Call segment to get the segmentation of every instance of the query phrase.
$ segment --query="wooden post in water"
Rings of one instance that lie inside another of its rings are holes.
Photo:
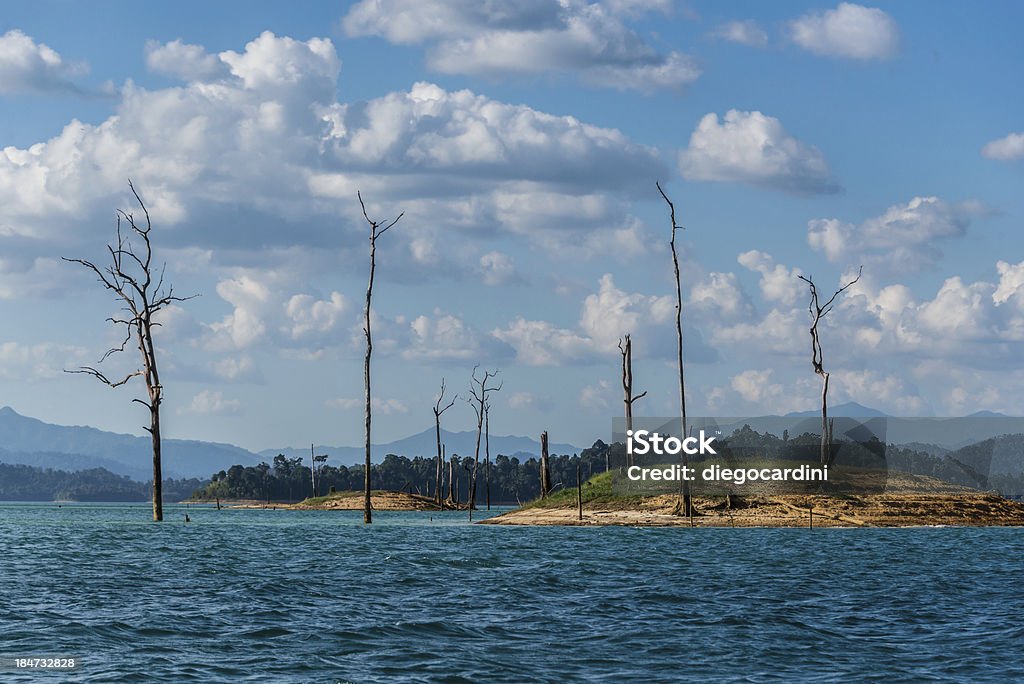
[[[813,529],[813,506],[809,506],[808,510],[809,516],[809,529]]]
[[[581,465],[577,456],[576,470],[577,488],[578,518],[581,523],[583,520],[582,495],[581,472]]]

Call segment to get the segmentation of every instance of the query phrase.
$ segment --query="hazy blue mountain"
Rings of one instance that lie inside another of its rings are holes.
[[[888,414],[873,408],[867,407],[852,401],[833,406],[829,406],[829,415],[836,417],[864,418],[877,417],[887,417]],[[811,417],[820,416],[820,408],[810,410],[786,413],[786,417]]]
[[[371,452],[373,461],[379,462],[388,454],[404,455],[411,458],[417,456],[436,456],[436,431],[432,427],[414,435],[388,443],[373,445]],[[510,456],[540,455],[540,441],[528,437],[490,435],[490,452],[493,457],[499,454]],[[451,432],[442,429],[441,438],[448,455],[472,456],[475,449],[476,431]],[[316,454],[329,454],[329,462],[335,466],[362,463],[365,457],[365,447],[322,446],[315,446]],[[309,447],[286,447],[261,451],[259,455],[268,461],[278,454],[309,459]],[[569,444],[551,442],[548,447],[551,454],[568,454],[579,453],[581,449]],[[481,444],[481,456],[484,448]]]
[[[106,432],[92,427],[54,425],[19,414],[9,407],[0,408],[0,461],[5,462],[72,471],[101,467],[117,474],[144,481],[152,477],[150,437]],[[209,477],[213,473],[234,464],[255,465],[262,459],[258,455],[234,445],[187,440],[165,439],[163,443],[163,473],[165,478]]]

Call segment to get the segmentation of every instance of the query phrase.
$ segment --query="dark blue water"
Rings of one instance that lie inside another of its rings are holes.
[[[186,526],[183,508],[171,507],[163,524],[148,523],[146,506],[0,504],[0,656],[63,655],[82,663],[75,672],[28,675],[0,671],[0,681],[394,682],[399,681],[484,682],[645,681],[785,682],[1024,681],[1024,529],[660,529],[467,526],[464,514],[376,513],[374,526],[363,526],[359,513],[195,509]]]

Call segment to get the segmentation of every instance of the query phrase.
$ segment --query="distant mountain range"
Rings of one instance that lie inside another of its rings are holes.
[[[436,457],[436,436],[434,428],[429,428],[414,435],[385,444],[373,445],[371,452],[374,461],[380,461],[388,454],[404,455],[411,458],[417,456]],[[508,456],[540,455],[540,441],[528,437],[490,435],[490,452],[492,457],[501,454]],[[453,432],[442,429],[441,436],[447,456],[457,455],[464,456],[471,455],[475,452],[476,431]],[[319,454],[327,454],[332,465],[351,465],[364,462],[365,456],[365,447],[317,446],[313,449]],[[258,454],[267,461],[279,453],[291,457],[309,457],[309,448],[287,447],[263,450]],[[548,447],[551,454],[572,454],[580,452],[581,448],[569,444],[551,442]],[[481,443],[481,456],[484,452],[484,444]]]
[[[0,462],[19,464],[70,471],[99,468],[140,481],[146,481],[152,478],[152,453],[150,437],[106,432],[93,427],[54,425],[19,414],[9,407],[0,408]],[[255,465],[262,459],[258,455],[234,445],[190,440],[164,439],[162,443],[164,477],[171,478],[208,477],[214,472],[234,464]]]
[[[140,482],[152,478],[150,437],[108,432],[91,427],[54,425],[18,413],[9,407],[0,408],[0,463],[18,464],[69,471],[79,471],[98,467]],[[164,478],[206,478],[233,465],[253,466],[262,461],[270,462],[279,452],[291,457],[308,457],[309,449],[299,448],[270,449],[257,453],[229,444],[190,440],[164,439],[162,444]],[[381,461],[387,453],[432,456],[436,451],[434,432],[432,428],[406,438],[373,447],[373,461]],[[531,438],[511,436],[491,436],[491,455],[539,454],[539,442]],[[350,465],[363,461],[363,447],[320,447],[315,448],[317,454],[329,453],[331,465]],[[449,454],[470,455],[475,444],[476,432],[441,432]],[[549,448],[553,454],[577,453],[581,449],[567,444],[552,443]]]

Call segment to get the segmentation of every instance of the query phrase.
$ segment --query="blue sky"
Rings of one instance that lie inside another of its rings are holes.
[[[694,412],[722,415],[789,411],[813,407],[819,387],[808,360],[805,273],[831,289],[863,263],[864,276],[830,318],[824,341],[834,402],[853,400],[900,415],[960,415],[983,409],[1023,412],[1024,266],[1020,229],[1024,208],[1024,101],[1012,78],[1024,61],[1017,34],[1024,12],[1019,3],[684,3],[661,0],[482,2],[380,0],[354,3],[36,3],[4,8],[0,34],[0,402],[46,420],[137,433],[145,417],[129,401],[142,387],[113,390],[60,370],[95,361],[117,336],[102,320],[114,311],[110,298],[59,256],[98,258],[114,230],[114,209],[130,207],[126,180],[130,175],[155,216],[157,248],[180,292],[202,295],[169,313],[160,332],[168,434],[262,448],[307,443],[356,444],[361,439],[361,311],[366,272],[366,238],[354,194],[360,188],[377,216],[406,215],[382,242],[375,298],[377,441],[394,439],[426,427],[440,378],[462,390],[475,364],[501,369],[505,383],[491,420],[497,433],[552,433],[554,439],[585,445],[607,434],[621,407],[617,339],[633,333],[638,414],[671,415],[674,410],[671,266],[667,215],[653,184],[662,180],[685,223],[683,267],[690,407]],[[469,428],[473,413],[465,406],[445,414],[451,429]],[[108,359],[111,372],[133,369],[135,358]]]

